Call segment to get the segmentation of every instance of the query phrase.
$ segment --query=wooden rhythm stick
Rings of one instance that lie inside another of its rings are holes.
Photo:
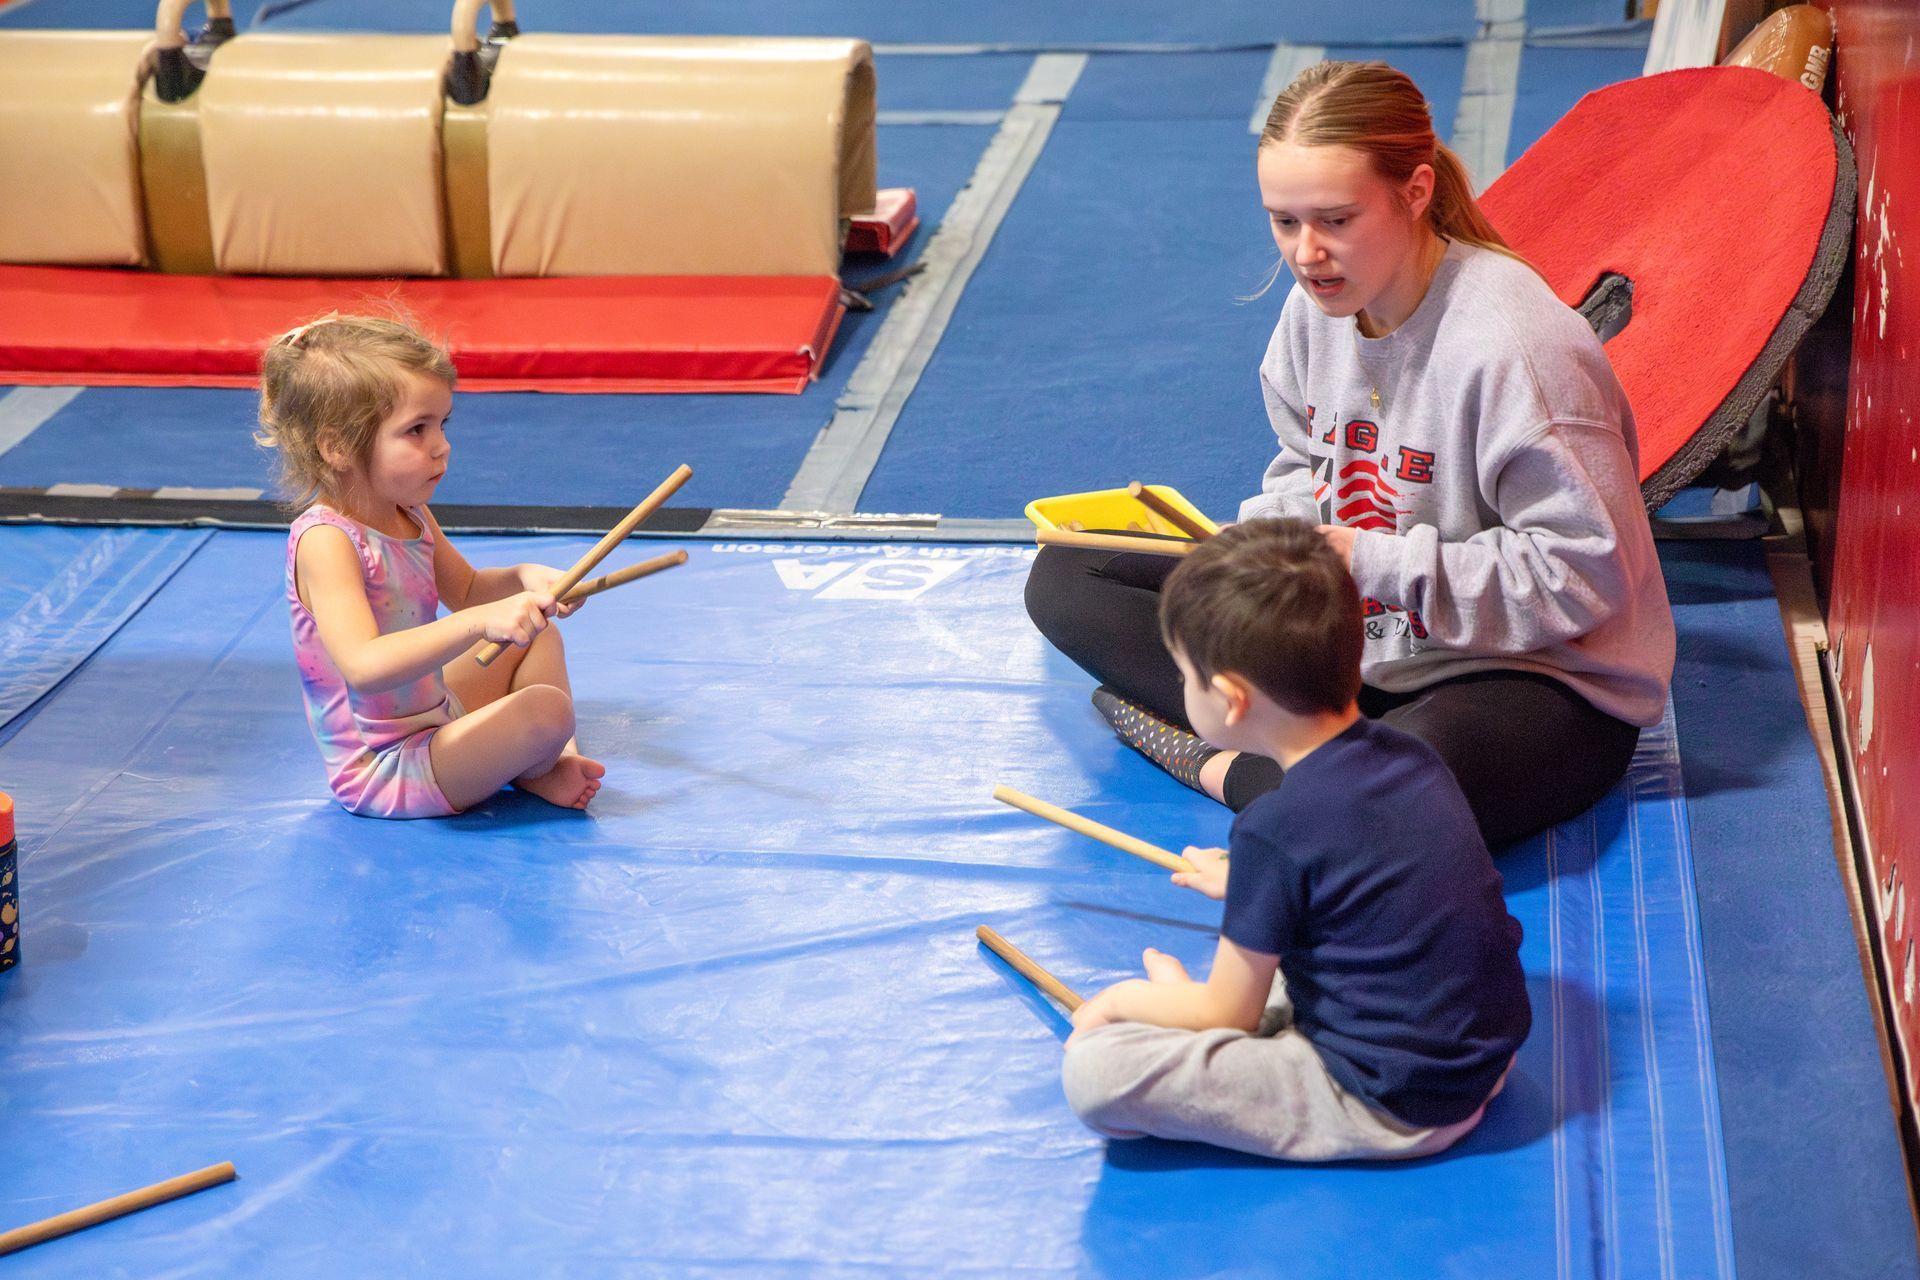
[[[1185,556],[1198,544],[1189,539],[1174,539],[1080,532],[1057,528],[1037,530],[1037,542],[1041,545],[1055,545],[1121,552],[1133,552],[1172,556]]]
[[[1082,998],[987,925],[981,925],[976,928],[976,936],[981,942],[1035,986],[1058,1002],[1071,1014],[1083,1004]]]
[[[558,599],[566,595],[608,554],[680,488],[693,474],[691,468],[683,464],[612,529],[556,583],[552,594]],[[505,649],[507,645],[491,641],[475,655],[480,666],[489,666]]]
[[[209,1167],[5,1232],[0,1234],[0,1255],[7,1254],[202,1190],[231,1181],[237,1176],[231,1161]]]
[[[1072,812],[1003,785],[997,785],[992,792],[993,798],[1175,872],[1193,872],[1197,869],[1183,857]]]
[[[574,603],[605,591],[685,563],[689,556],[683,549],[672,552],[589,580],[578,585],[561,599],[562,604]]]
[[[1166,499],[1142,483],[1137,481],[1129,483],[1128,490],[1130,495],[1195,540],[1204,540],[1212,536],[1212,532],[1173,505]]]

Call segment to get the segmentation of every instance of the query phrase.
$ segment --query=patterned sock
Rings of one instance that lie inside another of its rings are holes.
[[[1123,740],[1183,784],[1197,791],[1202,790],[1198,775],[1205,763],[1220,752],[1197,736],[1159,718],[1140,706],[1123,698],[1106,686],[1100,686],[1092,695],[1093,704]]]

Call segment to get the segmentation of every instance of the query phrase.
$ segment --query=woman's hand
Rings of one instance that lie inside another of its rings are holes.
[[[1317,525],[1316,530],[1327,542],[1341,558],[1343,565],[1351,572],[1356,531],[1351,527],[1339,525]]]
[[[555,589],[564,576],[564,572],[545,565],[533,564],[517,565],[517,573],[522,589],[527,592],[555,595]],[[562,604],[553,612],[553,616],[560,618],[568,617],[578,609],[585,601],[579,601],[568,604]]]
[[[1173,883],[1178,886],[1193,889],[1214,900],[1223,900],[1227,888],[1229,868],[1227,850],[1218,848],[1187,847],[1181,855],[1196,868],[1193,872],[1175,872],[1172,877]]]

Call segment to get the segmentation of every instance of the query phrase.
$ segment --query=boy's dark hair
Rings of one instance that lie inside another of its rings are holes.
[[[1359,665],[1364,637],[1361,602],[1353,580],[1338,555],[1311,525],[1292,519],[1265,519],[1229,527],[1191,551],[1163,584],[1159,614],[1163,641],[1180,651],[1204,682],[1222,671],[1243,677],[1283,708],[1296,714],[1343,711],[1355,700],[1361,684]]]

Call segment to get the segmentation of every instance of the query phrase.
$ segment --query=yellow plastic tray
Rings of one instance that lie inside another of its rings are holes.
[[[1119,488],[1035,499],[1025,506],[1025,514],[1040,529],[1067,528],[1076,523],[1084,530],[1125,530],[1133,526],[1160,533],[1184,536],[1182,531],[1133,497],[1126,488]],[[1168,486],[1153,484],[1146,487],[1210,532],[1218,532],[1218,527],[1174,489]]]

